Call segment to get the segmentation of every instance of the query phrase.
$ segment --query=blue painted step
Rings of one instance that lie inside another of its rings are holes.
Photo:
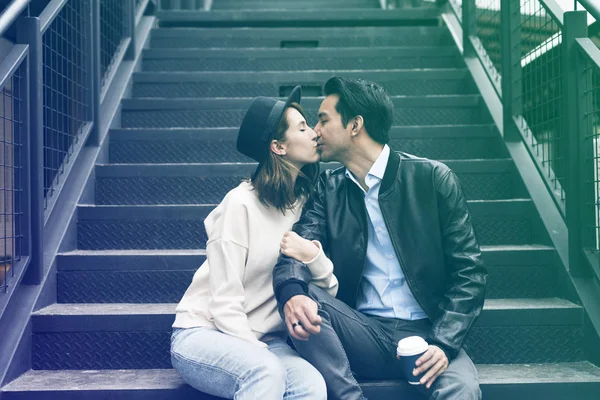
[[[175,370],[170,369],[153,370],[53,371],[30,371],[3,388],[3,399],[10,400],[89,400],[130,400],[134,399],[155,400],[175,399],[188,400],[219,400],[214,397],[200,394],[184,383]],[[484,400],[524,399],[565,400],[596,400],[600,387],[600,368],[588,362],[568,363],[496,365],[482,364],[477,365],[478,373]],[[388,400],[393,399],[416,400],[413,389],[404,381],[371,381],[361,383],[364,393],[372,400]]]
[[[359,26],[349,27],[317,27],[306,28],[301,27],[255,28],[158,28],[151,31],[150,48],[193,48],[200,49],[223,48],[290,48],[312,48],[359,47],[370,48],[386,46],[455,46],[452,38],[447,29],[435,26],[404,27],[400,26],[390,27]]]
[[[253,99],[249,98],[239,99],[230,98],[226,99],[128,99],[122,100],[122,126],[126,128],[153,128],[196,127],[200,128],[219,127],[239,127],[245,113]],[[481,97],[477,95],[449,95],[445,96],[391,96],[395,107],[394,125],[405,126],[425,125],[484,124],[491,122],[491,117],[483,105]],[[302,100],[302,104],[307,113],[308,121],[311,126],[316,123],[316,114],[322,98],[307,97]]]
[[[171,11],[158,11],[156,15],[161,27],[177,26],[210,27],[250,27],[254,26],[263,27],[317,27],[326,26],[330,27],[341,26],[346,27],[373,26],[424,25],[438,25],[439,10],[434,8],[416,8],[414,9],[388,10],[368,9],[340,9],[304,10],[300,13],[296,10],[237,10],[233,11],[217,10],[209,12],[189,10]]]
[[[150,72],[171,71],[279,71],[372,69],[431,68],[453,68],[464,67],[464,62],[456,48],[451,46],[412,47],[408,45],[401,47],[380,47],[376,48],[362,47],[275,48],[228,49],[168,48],[155,48],[143,50],[142,70]]]
[[[244,179],[249,178],[256,167],[256,163],[220,163],[216,164],[127,164],[97,165],[95,173],[96,179],[95,203],[100,205],[117,204],[128,205],[151,204],[208,204],[219,203],[228,191],[234,188]],[[512,159],[499,159],[497,160],[453,160],[444,162],[458,175],[468,199],[481,200],[520,198],[528,197],[524,186],[519,178]],[[321,169],[339,168],[339,164],[322,164]]]
[[[235,147],[238,128],[149,129],[111,129],[110,138],[109,163],[204,163],[227,162],[252,162],[252,160],[240,154]],[[392,127],[390,134],[390,145],[394,149],[436,160],[465,159],[482,159],[505,158],[507,154],[505,146],[493,125],[451,125],[449,126],[421,127]]]
[[[163,250],[95,251],[79,250],[58,255],[57,293],[59,303],[169,303],[178,302],[190,283],[194,273],[205,260],[205,250]],[[484,246],[482,250],[483,258],[488,271],[487,298],[534,298],[551,297],[558,292],[557,284],[556,253],[552,247],[542,246]]]
[[[380,8],[379,0],[328,0],[326,3],[321,0],[282,1],[280,0],[256,0],[250,3],[243,0],[216,0],[211,9],[214,10],[222,10],[259,9],[273,9],[294,10],[342,8],[371,8],[375,9]]]
[[[89,206],[79,205],[78,210],[78,248],[92,250],[111,249],[199,249],[204,247],[206,236],[203,224],[203,220],[214,207],[213,205],[149,205],[127,206]],[[529,199],[513,200],[470,200],[469,205],[477,235],[481,245],[506,245],[547,244],[548,239],[542,228],[533,203]]]
[[[36,312],[32,317],[33,341],[33,369],[135,369],[170,368],[169,340],[176,304],[55,304]],[[582,345],[584,312],[581,307],[563,299],[549,298],[545,299],[487,299],[481,316],[474,325],[466,342],[467,349],[476,363],[509,363],[560,362],[579,361],[583,359]]]
[[[382,71],[366,71],[355,67],[348,71],[311,71],[233,72],[141,72],[134,74],[133,96],[137,98],[176,98],[243,97],[264,96],[277,97],[283,95],[295,85],[303,85],[303,94],[311,96],[324,96],[323,85],[329,78],[342,75],[349,78],[372,80],[383,86],[389,95],[412,96],[466,94],[474,93],[476,88],[466,69],[449,69],[407,70],[397,69]]]

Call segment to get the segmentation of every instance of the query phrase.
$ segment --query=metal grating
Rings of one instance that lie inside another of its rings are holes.
[[[25,207],[27,206],[23,191],[24,172],[23,157],[23,142],[25,133],[22,119],[25,105],[25,93],[21,93],[23,87],[21,82],[26,72],[26,66],[22,63],[2,89],[0,99],[1,103],[0,126],[0,143],[2,147],[0,151],[0,292],[6,293],[11,279],[14,278],[14,267],[24,255],[23,238],[26,231],[23,219]]]
[[[64,165],[69,162],[72,154],[72,147],[80,138],[84,124],[90,119],[91,112],[90,105],[86,104],[89,88],[89,72],[86,68],[86,58],[90,55],[85,53],[86,45],[89,37],[87,25],[89,21],[85,13],[88,8],[89,0],[84,1],[68,2],[62,9],[43,36],[43,89],[44,100],[43,108],[44,130],[44,192],[45,198],[44,207],[47,208],[48,200],[54,193],[64,171]]]
[[[500,0],[476,1],[476,37],[474,40],[475,49],[482,63],[485,67],[491,80],[493,81],[497,88],[500,87],[501,72],[500,51],[501,46],[500,39]]]
[[[102,0],[100,3],[100,50],[101,66],[102,86],[104,87],[107,82],[109,71],[115,67],[116,55],[124,45],[124,41],[128,34],[127,17],[126,19],[127,3],[121,0]]]
[[[523,0],[521,4],[521,43],[522,93],[523,112],[521,122],[521,129],[542,165],[552,187],[563,201],[565,197],[564,187],[566,175],[566,159],[563,153],[566,149],[561,144],[564,137],[564,129],[563,125],[564,113],[562,105],[563,97],[561,56],[563,51],[561,47],[562,33],[560,27],[545,10],[538,0]]]
[[[585,162],[586,170],[593,169],[592,178],[592,182],[586,179],[585,186],[593,186],[593,202],[586,201],[585,207],[587,208],[585,215],[590,216],[590,221],[585,228],[584,244],[586,248],[598,255],[600,247],[600,66],[589,62],[585,72],[585,88],[584,95],[585,135],[584,144],[586,149],[592,148],[591,152],[586,151]]]

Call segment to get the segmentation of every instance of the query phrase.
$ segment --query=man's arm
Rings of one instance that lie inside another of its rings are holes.
[[[461,348],[469,330],[478,317],[483,307],[487,273],[482,261],[481,254],[469,213],[467,202],[457,177],[452,171],[446,170],[440,179],[437,188],[439,215],[442,228],[443,248],[446,266],[446,285],[447,289],[443,300],[439,306],[442,312],[434,321],[428,338],[428,342],[441,348],[450,360],[456,356]]]
[[[290,298],[297,295],[308,295],[308,285],[312,279],[312,275],[308,267],[302,262],[282,254],[274,268],[273,275],[273,287],[280,310]],[[316,186],[312,194],[307,201],[303,209],[302,214],[298,222],[294,225],[293,230],[301,237],[310,240],[314,240],[318,241],[322,244],[323,248],[327,248],[327,242],[324,193],[326,175],[325,171],[319,178]]]
[[[309,268],[303,263],[295,259],[281,254],[273,272],[273,285],[280,312],[284,318],[289,333],[298,340],[306,340],[313,334],[319,333],[321,320],[318,314],[317,304],[308,295],[308,285],[312,279],[312,274]],[[309,240],[317,240],[326,248],[327,242],[324,195],[327,172],[323,172],[320,177],[313,193],[305,205],[300,219],[294,226],[294,231],[300,236]]]

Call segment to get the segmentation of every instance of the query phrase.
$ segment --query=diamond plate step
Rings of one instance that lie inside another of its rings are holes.
[[[131,249],[200,249],[205,247],[206,237],[203,220],[214,207],[213,205],[149,205],[127,206],[97,206],[79,205],[78,210],[78,248],[86,250]],[[520,200],[472,200],[468,202],[480,245],[501,245],[546,244],[548,240],[543,230],[534,206],[530,199]]]
[[[122,104],[122,128],[172,128],[177,127],[194,128],[229,127],[238,128],[253,98],[238,99],[234,98],[220,99],[123,99]],[[444,96],[391,96],[395,108],[394,125],[403,126],[425,126],[463,124],[486,124],[491,122],[491,118],[484,105],[480,96],[476,95],[448,95]],[[307,114],[309,124],[314,125],[316,121],[316,113],[323,98],[310,97],[302,99],[302,104]]]
[[[250,177],[256,167],[256,163],[214,163],[212,164],[117,164],[96,166],[95,195],[95,202],[100,205],[183,204],[210,204],[219,203],[228,191],[237,186],[242,180]],[[527,197],[527,192],[518,175],[512,159],[501,159],[497,160],[461,160],[444,162],[458,175],[468,199],[506,199]],[[339,163],[322,164],[322,169],[339,168]]]
[[[205,260],[205,250],[134,250],[122,251],[87,251],[79,250],[58,255],[58,268],[57,283],[59,303],[161,303],[178,302],[191,281],[193,274]],[[555,251],[552,247],[540,246],[484,246],[482,250],[483,258],[489,274],[486,294],[487,298],[532,298],[551,297],[557,295],[556,256]]]
[[[151,369],[147,370],[116,370],[30,371],[1,389],[5,400],[79,400],[83,398],[87,400],[128,400],[142,398],[146,400],[180,399],[185,400],[219,400],[213,396],[203,395],[188,386],[174,369]],[[600,390],[600,368],[588,362],[568,363],[495,365],[491,364],[476,364],[484,400],[522,400],[536,398],[547,400],[594,400]],[[370,381],[361,383],[364,392],[371,400],[381,400],[413,398],[414,389],[404,381]]]
[[[284,95],[295,85],[303,85],[303,93],[313,96],[324,96],[323,84],[330,78],[341,75],[345,77],[357,79],[361,78],[377,82],[384,87],[389,95],[414,96],[460,94],[470,94],[476,91],[475,85],[466,69],[453,69],[405,70],[399,69],[380,71],[361,71],[353,67],[351,71],[318,71],[236,72],[140,72],[134,74],[133,96],[137,98],[176,98],[243,97],[266,96],[275,97]]]
[[[403,26],[385,27],[354,26],[350,27],[316,27],[308,28],[296,27],[268,28],[221,28],[217,27],[209,28],[156,28],[151,33],[150,44],[152,48],[193,48],[198,49],[225,48],[278,48],[291,47],[295,50],[306,48],[312,48],[359,47],[372,48],[384,46],[455,46],[447,29],[434,26],[402,27]]]
[[[318,10],[310,9],[299,12],[295,10],[237,10],[233,11],[215,10],[210,12],[190,10],[172,11],[156,11],[156,16],[161,27],[175,26],[179,27],[184,26],[205,27],[209,26],[230,27],[247,27],[258,26],[281,27],[298,26],[302,27],[363,26],[437,25],[439,18],[439,10],[435,8],[417,8],[411,9],[382,10],[378,9],[326,9]]]
[[[453,46],[405,47],[387,47],[369,48],[363,47],[297,48],[207,49],[156,48],[143,50],[142,70],[150,72],[171,71],[292,71],[305,70],[327,70],[417,68],[450,68],[463,67],[464,63],[457,49]]]
[[[170,368],[169,339],[175,304],[55,304],[36,312],[32,317],[33,341],[33,369],[93,369]],[[583,317],[584,313],[581,307],[562,299],[551,298],[547,299],[487,299],[481,316],[472,329],[467,342],[468,349],[477,363],[565,362],[582,360]]]
[[[251,162],[252,160],[237,152],[235,145],[238,129],[197,128],[195,129],[115,129],[111,131],[110,138],[109,163],[182,163]],[[390,134],[390,146],[395,149],[437,160],[466,159],[487,159],[508,157],[505,146],[494,125],[454,125],[450,126],[420,127],[392,127]]]

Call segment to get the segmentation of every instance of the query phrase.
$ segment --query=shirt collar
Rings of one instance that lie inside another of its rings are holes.
[[[389,160],[390,152],[390,147],[386,144],[383,148],[380,154],[368,172],[366,177],[365,182],[370,189],[372,187],[383,179],[385,172]],[[360,187],[356,179],[352,173],[346,167],[345,175],[353,181]]]

